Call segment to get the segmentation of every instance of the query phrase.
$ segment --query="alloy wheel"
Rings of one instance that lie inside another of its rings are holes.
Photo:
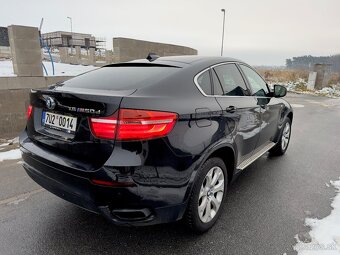
[[[221,168],[217,166],[210,168],[201,186],[199,197],[198,206],[198,212],[200,220],[205,223],[209,222],[214,218],[218,211],[220,207],[223,198],[224,192],[224,182],[225,180],[223,172]]]
[[[285,150],[288,145],[290,137],[290,124],[291,123],[287,122],[286,123],[283,130],[281,141],[281,147],[283,151]]]

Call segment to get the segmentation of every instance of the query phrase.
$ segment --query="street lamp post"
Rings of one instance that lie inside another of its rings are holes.
[[[221,52],[221,57],[223,54],[223,50],[224,38],[225,24],[225,9],[221,9],[221,10],[223,13],[223,24],[222,37]]]
[[[71,30],[71,54],[73,50],[73,33],[72,22],[72,18],[70,17],[66,17],[70,20]]]

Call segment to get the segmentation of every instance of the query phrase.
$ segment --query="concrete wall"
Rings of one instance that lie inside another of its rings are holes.
[[[19,135],[20,131],[24,129],[26,121],[26,110],[29,103],[29,93],[30,89],[22,89],[18,90],[0,90],[0,138],[11,138]]]
[[[315,64],[313,67],[312,71],[317,73],[316,76],[315,85],[315,89],[322,89],[322,88],[327,86],[330,78],[331,69],[331,65],[327,64]]]
[[[108,64],[113,63],[113,52],[110,50],[106,50],[105,53],[105,62]]]
[[[26,115],[27,107],[29,103],[29,93],[31,88],[46,87],[59,81],[66,80],[72,77],[67,76],[57,76],[55,77],[0,77],[0,138],[9,138],[17,136],[24,128],[26,124]]]
[[[8,27],[9,42],[11,50],[13,65],[14,73],[20,76],[43,76],[42,63],[41,51],[39,37],[39,33],[38,28],[34,27],[20,26],[16,25],[12,25]]]
[[[8,47],[6,46],[0,46],[0,58],[11,58],[11,50],[9,46]]]
[[[123,62],[132,60],[137,59],[145,59],[150,52],[155,53],[160,56],[164,56],[187,55],[197,55],[197,50],[187,47],[176,45],[145,41],[126,38],[113,38],[113,54],[114,62]]]
[[[38,88],[47,87],[47,86],[63,80],[67,80],[73,76],[47,76],[45,77],[0,77],[0,91],[2,90],[11,89]]]

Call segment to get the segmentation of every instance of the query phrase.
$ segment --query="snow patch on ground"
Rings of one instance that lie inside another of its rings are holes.
[[[75,76],[98,68],[99,67],[91,66],[75,65],[60,63],[54,63],[55,73],[54,77],[55,76]],[[4,76],[6,77],[13,76],[17,76],[14,74],[12,62],[11,60],[3,60],[5,61],[0,61],[0,76]],[[53,76],[52,73],[52,66],[51,62],[45,61],[43,61],[43,63],[48,72],[48,76]],[[44,70],[44,75],[46,76],[45,72]]]
[[[296,235],[297,244],[293,247],[298,253],[298,255],[340,255],[340,178],[336,181],[330,181],[330,185],[332,185],[336,190],[337,194],[334,198],[331,206],[333,209],[329,215],[323,219],[309,218],[305,219],[305,224],[311,228],[309,234],[311,238],[311,242],[302,242]]]
[[[307,82],[303,79],[299,79],[296,81],[291,81],[284,83],[283,82],[269,83],[269,84],[272,88],[274,84],[276,84],[284,86],[287,88],[287,91],[305,94],[317,95],[330,97],[333,98],[339,98],[340,96],[340,85],[331,85],[320,90],[308,90],[307,87]]]
[[[5,160],[10,160],[19,159],[21,158],[21,154],[20,149],[15,149],[7,151],[3,152],[0,152],[0,162],[4,161]]]
[[[8,203],[7,205],[17,205],[22,202],[26,200],[28,197],[24,197],[26,198],[19,198],[19,199]]]
[[[0,148],[3,147],[5,147],[9,145],[9,143],[2,143],[1,145],[0,143]]]
[[[291,106],[294,108],[303,108],[304,106],[305,105],[299,104],[293,104],[292,102]]]
[[[16,145],[18,145],[19,141],[19,137],[16,137],[12,139],[0,139],[0,150],[2,150],[7,149],[7,146]]]
[[[18,144],[19,142],[19,137],[17,137],[7,140],[7,143],[10,145],[14,144]]]

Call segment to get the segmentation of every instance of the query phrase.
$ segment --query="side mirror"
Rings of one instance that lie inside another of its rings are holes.
[[[287,94],[287,90],[286,87],[285,87],[281,85],[274,85],[274,89],[273,94],[274,97],[283,97]]]

